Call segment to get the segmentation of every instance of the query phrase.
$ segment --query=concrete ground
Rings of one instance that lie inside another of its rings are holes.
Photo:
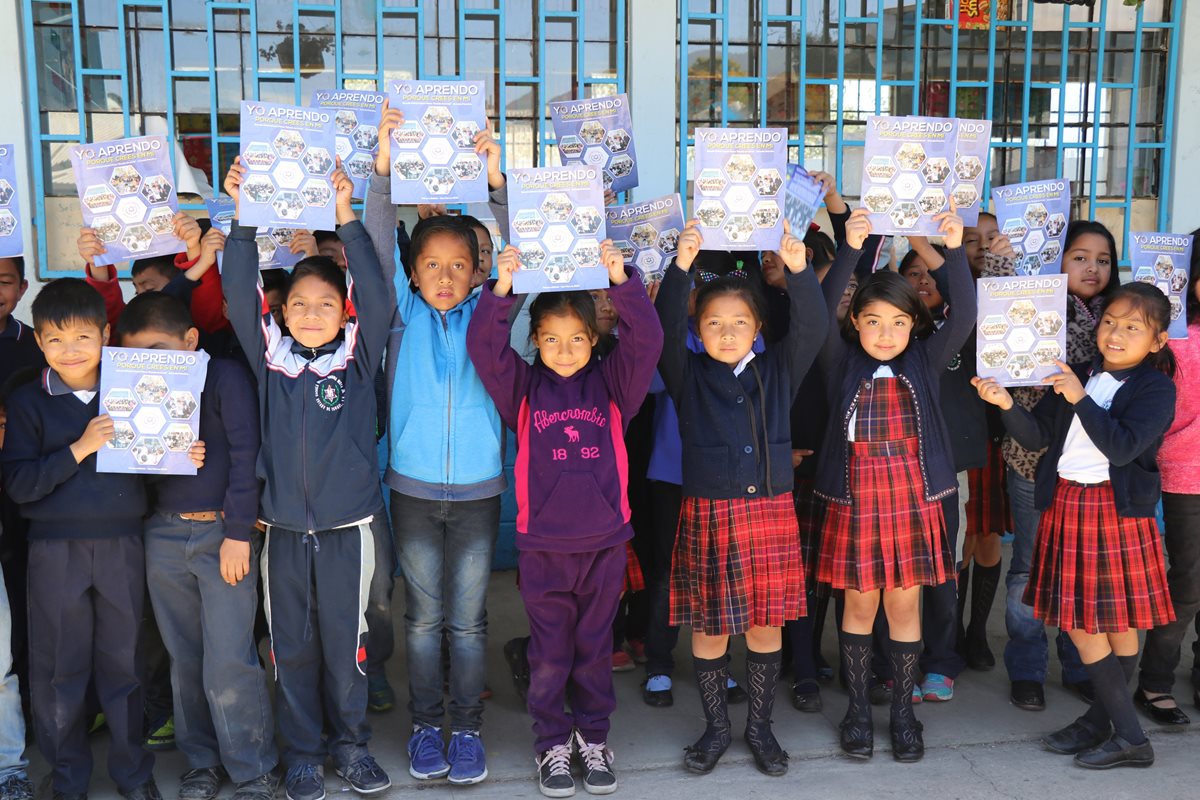
[[[935,791],[939,798],[1141,798],[1200,798],[1200,713],[1191,705],[1190,654],[1186,648],[1176,693],[1196,723],[1187,733],[1166,733],[1145,722],[1159,759],[1153,769],[1097,773],[1074,767],[1069,758],[1045,752],[1036,738],[1069,722],[1083,710],[1082,702],[1061,688],[1057,663],[1052,659],[1045,712],[1020,711],[1008,702],[1008,681],[1002,665],[988,673],[963,672],[956,684],[952,702],[917,706],[924,725],[927,756],[917,765],[896,764],[888,753],[887,708],[876,708],[876,756],[868,763],[852,762],[839,756],[836,727],[846,708],[845,694],[833,684],[823,688],[824,713],[802,714],[791,707],[786,683],[781,683],[775,714],[777,737],[792,756],[790,772],[783,778],[768,778],[756,772],[748,750],[739,737],[713,774],[700,778],[682,770],[682,749],[704,729],[691,671],[686,634],[680,638],[674,708],[657,709],[644,706],[640,696],[643,669],[614,675],[619,700],[609,743],[615,754],[620,796],[655,800],[776,796],[910,798]],[[510,682],[500,648],[506,640],[527,631],[512,572],[494,573],[489,596],[490,643],[489,682],[495,696],[487,702],[483,738],[487,748],[490,779],[481,785],[456,789],[443,782],[421,783],[408,776],[405,748],[410,725],[404,707],[373,717],[372,752],[395,782],[385,797],[456,798],[539,798],[535,781],[530,723]],[[166,800],[173,800],[185,764],[178,751],[159,755],[155,773]],[[401,699],[406,695],[403,643],[403,590],[396,586],[397,652],[387,669]],[[91,796],[95,800],[119,800],[103,770],[103,735],[96,737],[96,765]],[[991,645],[999,659],[1004,639],[1002,586],[990,620]],[[827,627],[824,651],[831,663],[837,654],[832,619]],[[48,770],[32,748],[31,776],[38,785]],[[350,790],[329,770],[326,790],[333,796]],[[735,676],[744,674],[743,650],[739,642],[733,663]],[[731,707],[736,732],[740,731],[746,705]]]

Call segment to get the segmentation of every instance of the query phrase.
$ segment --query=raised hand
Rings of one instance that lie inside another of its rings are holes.
[[[940,223],[938,229],[944,238],[945,246],[951,249],[961,247],[964,233],[964,221],[957,213],[957,207],[952,197],[950,203],[950,210],[933,216],[933,221]]]
[[[289,245],[289,251],[294,254],[298,254],[308,257],[314,256],[319,254],[319,249],[314,234],[307,230],[303,229],[298,229],[294,233]]]
[[[687,222],[684,229],[679,236],[675,260],[676,266],[685,271],[689,271],[696,257],[703,246],[703,238],[699,228],[699,221],[693,218]]]
[[[107,251],[103,243],[98,237],[94,229],[86,227],[82,227],[77,242],[78,252],[87,264],[94,264],[96,256],[101,255]]]
[[[512,288],[514,274],[520,269],[520,252],[518,248],[509,243],[500,254],[497,260],[497,270],[498,276],[492,292],[499,297],[507,296]]]
[[[611,239],[605,239],[601,244],[601,261],[607,270],[611,285],[622,285],[628,278],[625,270],[624,257],[620,249],[616,247]]]
[[[1086,390],[1079,378],[1069,366],[1060,360],[1054,361],[1062,372],[1045,377],[1042,382],[1049,385],[1053,391],[1061,396],[1072,405],[1076,404],[1086,396]]]
[[[846,243],[855,250],[861,250],[872,229],[867,209],[860,207],[853,211],[846,223]]]
[[[789,271],[793,273],[801,273],[807,266],[807,251],[803,241],[792,234],[790,223],[786,218],[783,222],[784,235],[781,241],[778,252],[781,259]]]
[[[983,400],[1004,410],[1012,408],[1014,402],[1010,393],[993,378],[981,378],[977,376],[971,379],[971,383],[976,389],[979,397]]]
[[[247,172],[246,168],[241,165],[241,159],[238,155],[232,163],[223,184],[224,191],[233,199],[235,206],[235,217],[240,213],[240,187],[244,183]]]
[[[195,261],[201,254],[200,241],[201,243],[202,232],[198,221],[184,212],[180,211],[175,216],[173,222],[173,232],[176,237],[184,242],[186,250],[188,261]]]
[[[375,173],[381,176],[391,175],[391,168],[390,150],[392,139],[392,132],[404,123],[403,113],[398,109],[390,109],[389,101],[385,99],[382,109],[382,114],[378,132],[378,147],[375,162]]]
[[[488,182],[489,188],[493,190],[502,188],[505,184],[505,178],[500,168],[501,154],[501,148],[491,131],[490,119],[485,119],[485,127],[475,135],[475,152],[486,159]]]
[[[74,443],[70,447],[77,463],[81,462],[87,457],[97,452],[107,444],[115,435],[115,427],[110,415],[104,414],[91,419],[86,427],[82,436]]]
[[[331,180],[336,197],[336,220],[339,225],[355,221],[357,219],[351,206],[353,191],[353,182],[345,172],[342,166],[342,159],[338,157],[336,167],[332,175]]]

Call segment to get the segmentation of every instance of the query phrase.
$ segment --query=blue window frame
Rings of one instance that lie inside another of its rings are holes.
[[[1035,5],[1024,0],[990,4],[987,30],[961,28],[957,0],[680,0],[679,53],[679,189],[687,197],[694,126],[788,126],[794,161],[835,174],[839,187],[856,196],[866,115],[876,113],[989,118],[994,122],[990,185],[1056,177],[1072,179],[1077,213],[1102,219],[1127,242],[1130,226],[1168,230],[1168,206],[1155,198],[1169,196],[1172,130],[1182,0],[1149,0],[1135,9],[1114,0],[1095,0],[1094,7]],[[998,20],[999,5],[1012,7]]]
[[[306,105],[314,88],[381,88],[387,79],[459,77],[485,80],[494,123],[504,134],[504,160],[513,167],[555,162],[556,158],[545,102],[625,91],[626,0],[204,0],[22,0],[34,197],[31,204],[40,276],[51,277],[80,274],[74,243],[79,217],[68,153],[72,143],[158,132],[179,143],[173,159],[184,158],[202,196],[219,184],[238,148],[239,102],[245,98]],[[183,209],[203,209],[193,196]]]

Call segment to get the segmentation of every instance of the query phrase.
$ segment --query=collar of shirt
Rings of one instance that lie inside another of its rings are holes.
[[[733,371],[735,376],[739,376],[750,362],[755,356],[753,349],[745,355],[734,367]]]
[[[1097,358],[1093,363],[1089,373],[1089,377],[1097,375],[1101,373],[1106,372],[1119,382],[1124,382],[1140,365],[1117,370],[1105,370],[1103,367],[1103,362],[1102,358]]]
[[[76,394],[83,402],[89,402],[95,395],[98,387],[94,387],[90,390],[81,390],[77,391],[70,388],[57,373],[51,368],[47,367],[43,374],[42,388],[49,394],[53,396],[57,396],[72,393]],[[85,399],[83,394],[91,395]]]
[[[19,339],[23,333],[25,327],[20,321],[10,315],[4,328],[0,333],[0,339]]]

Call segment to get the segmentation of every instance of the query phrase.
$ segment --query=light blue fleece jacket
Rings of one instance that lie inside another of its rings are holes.
[[[389,408],[389,462],[384,481],[393,490],[412,497],[435,500],[476,500],[500,495],[507,486],[502,469],[502,434],[500,417],[466,352],[467,328],[480,297],[476,291],[444,315],[430,306],[413,290],[403,270],[398,268],[396,241],[396,209],[390,198],[390,177],[372,175],[363,221],[370,235],[394,297],[395,310],[388,341],[385,365]]]

